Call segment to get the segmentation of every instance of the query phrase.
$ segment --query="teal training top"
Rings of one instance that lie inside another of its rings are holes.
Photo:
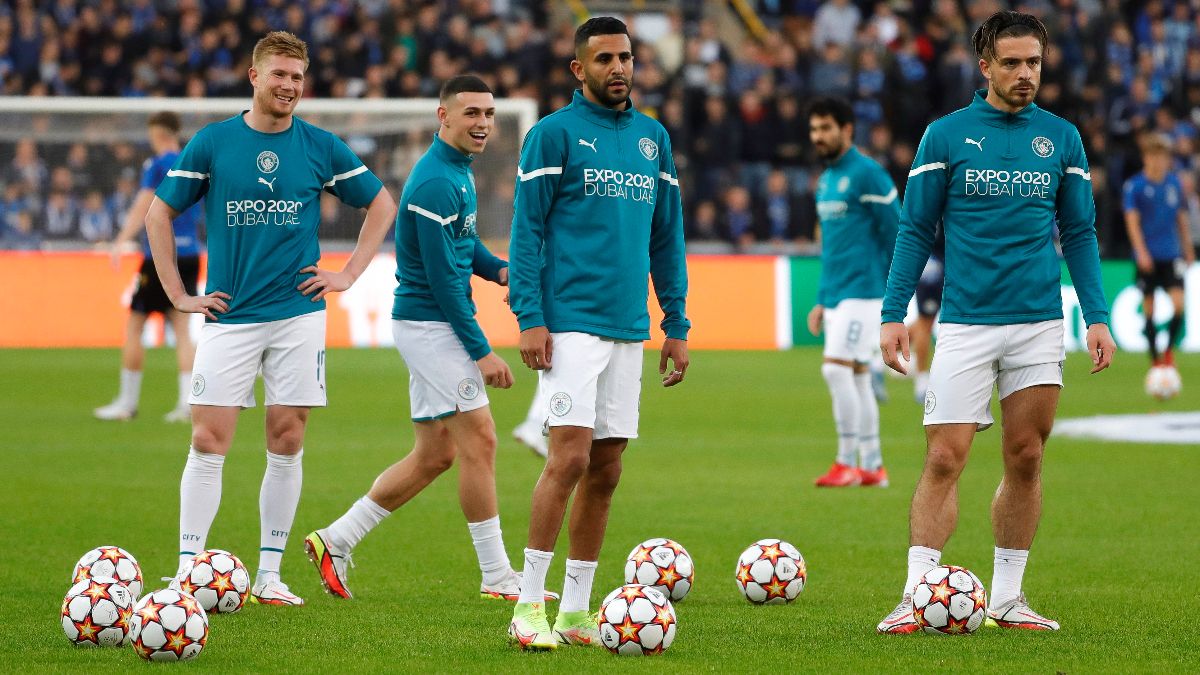
[[[477,197],[471,157],[460,152],[435,135],[432,145],[415,165],[405,184],[396,219],[395,236],[397,269],[392,318],[400,320],[448,322],[472,359],[478,360],[490,353],[491,349],[474,316],[476,308],[472,300],[471,277],[473,273],[498,283],[500,270],[508,264],[490,253],[477,235]]]
[[[819,177],[815,198],[821,230],[821,270],[817,303],[827,307],[834,307],[844,299],[874,299],[883,297],[900,215],[900,204],[896,188],[887,172],[874,160],[851,146],[842,156],[830,164]]]
[[[931,250],[936,224],[942,220],[945,232],[945,278],[941,322],[968,324],[1016,324],[1063,318],[1059,262],[1054,243],[1056,216],[1062,251],[1088,325],[1108,322],[1108,310],[1102,291],[1090,170],[1078,131],[1072,124],[1031,104],[1016,114],[1002,112],[985,101],[986,90],[979,90],[971,104],[932,123],[925,132],[909,175],[898,235],[883,306],[882,322],[902,322],[915,286]]]
[[[665,314],[661,327],[669,338],[686,339],[690,324],[684,313],[687,284],[681,198],[669,137],[660,123],[636,111],[631,103],[619,112],[591,103],[577,90],[571,103],[539,121],[525,138],[518,171],[510,247],[510,300],[521,330],[544,325],[552,332],[576,331],[618,340],[643,340],[649,338],[648,276],[652,276],[659,304]]]
[[[324,309],[325,300],[314,302],[296,287],[312,274],[300,274],[298,270],[317,263],[320,257],[317,233],[320,220],[320,195],[323,189],[356,209],[369,206],[383,185],[340,138],[295,116],[289,129],[275,133],[265,133],[249,128],[241,114],[204,127],[191,139],[155,193],[158,198],[180,213],[205,196],[208,260],[206,293],[222,291],[230,295],[227,312],[218,316],[221,323],[251,323],[281,320]]]

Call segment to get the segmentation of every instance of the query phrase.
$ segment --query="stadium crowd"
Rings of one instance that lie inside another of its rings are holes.
[[[881,161],[902,191],[912,157],[927,122],[967,104],[982,80],[969,41],[971,27],[1004,5],[997,0],[826,0],[756,0],[761,31],[711,9],[724,3],[685,2],[662,16],[630,20],[636,42],[635,105],[664,122],[671,135],[685,193],[689,243],[722,242],[739,250],[814,251],[818,238],[811,193],[821,168],[810,150],[805,105],[813,95],[842,96],[854,103],[857,139],[863,149]],[[10,0],[0,5],[0,95],[246,97],[250,46],[269,29],[286,29],[309,41],[312,59],[306,95],[318,97],[428,97],[448,77],[468,70],[483,75],[499,96],[535,98],[544,114],[566,103],[575,84],[568,71],[575,18],[549,0],[81,0]],[[1045,20],[1054,43],[1046,58],[1038,104],[1078,124],[1091,159],[1102,254],[1113,258],[1129,254],[1120,211],[1120,187],[1139,167],[1137,140],[1146,130],[1166,133],[1175,141],[1176,168],[1187,192],[1193,227],[1200,236],[1200,200],[1196,193],[1200,128],[1200,1],[1030,0],[1015,7]],[[37,248],[43,240],[68,239],[102,242],[112,238],[138,187],[136,170],[146,151],[129,145],[45,144],[4,138],[0,148],[0,248]]]

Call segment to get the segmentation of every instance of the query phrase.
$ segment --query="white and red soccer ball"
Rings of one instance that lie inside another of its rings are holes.
[[[1165,401],[1175,397],[1179,394],[1182,388],[1182,379],[1177,369],[1170,365],[1157,365],[1150,368],[1143,383],[1146,394],[1156,399]]]
[[[949,564],[933,568],[923,576],[914,589],[912,597],[914,619],[924,632],[932,634],[959,635],[974,633],[983,623],[986,617],[987,602],[985,589],[979,579],[967,569]]]
[[[184,565],[178,578],[178,589],[194,596],[201,606],[206,612],[221,613],[234,613],[241,609],[245,602],[250,588],[250,579],[248,571],[240,560],[232,553],[218,549],[209,549],[196,555]]]
[[[661,653],[669,648],[675,637],[677,629],[676,615],[670,602],[664,594],[648,585],[631,584],[620,587],[609,594],[602,603],[598,617],[598,626],[601,644],[612,653],[622,655],[652,655]]]
[[[735,571],[735,579],[740,591],[747,600],[755,604],[781,604],[793,601],[803,590],[807,577],[805,561],[799,551],[788,542],[773,538],[760,540],[744,550],[738,560]]]
[[[77,583],[89,578],[109,577],[115,579],[125,585],[135,601],[139,598],[143,588],[143,575],[137,560],[127,551],[117,546],[102,546],[86,552],[76,564],[72,573],[72,583]]]
[[[640,584],[650,586],[664,594],[672,602],[682,601],[692,588],[695,573],[692,558],[684,548],[675,541],[664,538],[654,538],[643,542],[634,548],[628,556],[625,568],[625,583],[630,584]]]
[[[209,632],[208,617],[194,596],[172,589],[163,589],[149,593],[140,600],[134,608],[131,623],[130,642],[135,652],[144,659],[151,661],[180,661],[194,659],[206,644]]]
[[[130,637],[133,608],[135,600],[125,585],[111,577],[92,577],[80,580],[71,587],[64,598],[61,609],[61,623],[67,638],[74,644],[80,646],[120,646],[128,643]]]

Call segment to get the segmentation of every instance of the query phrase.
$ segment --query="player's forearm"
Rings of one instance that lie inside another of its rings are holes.
[[[154,194],[151,190],[143,189],[138,194],[134,202],[131,206],[117,235],[114,239],[114,244],[119,245],[127,241],[132,241],[145,225],[150,205],[154,198]]]
[[[472,268],[474,274],[484,279],[499,284],[501,283],[500,270],[508,266],[507,262],[492,254],[481,240],[477,239],[473,253]]]
[[[902,225],[896,240],[889,270],[883,305],[882,322],[902,322],[907,314],[908,304],[915,291],[917,281],[932,251],[934,235],[934,226],[927,227],[906,226]]]
[[[1145,242],[1140,222],[1140,215],[1135,211],[1125,211],[1125,223],[1128,237],[1133,253],[1138,256],[1148,256],[1149,254]]]
[[[514,220],[510,243],[509,258],[509,273],[510,305],[517,318],[521,330],[545,325],[542,304],[541,271],[543,259],[543,247],[542,224],[517,216]]]
[[[1189,219],[1186,211],[1182,210],[1178,213],[1177,220],[1177,228],[1181,251],[1184,255],[1185,259],[1194,256]]]
[[[165,293],[173,305],[187,294],[180,275],[176,258],[176,248],[172,222],[177,213],[161,200],[153,199],[146,215],[145,225],[156,270]]]
[[[1108,322],[1109,311],[1103,293],[1098,244],[1094,228],[1089,226],[1078,226],[1072,227],[1068,225],[1061,230],[1062,252],[1074,287],[1079,298],[1086,325]]]
[[[351,275],[353,280],[357,280],[375,256],[396,216],[396,204],[385,187],[381,189],[369,206],[355,248],[342,271]]]

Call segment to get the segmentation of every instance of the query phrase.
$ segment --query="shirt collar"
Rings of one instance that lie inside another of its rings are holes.
[[[583,116],[598,124],[608,127],[623,128],[631,124],[636,111],[631,98],[627,100],[627,104],[624,110],[614,110],[590,101],[583,95],[582,90],[575,90],[571,105],[579,110]]]
[[[438,158],[450,164],[464,168],[469,168],[474,158],[472,155],[466,155],[444,141],[435,133],[433,139],[431,150]]]
[[[1021,110],[1015,113],[1008,113],[998,109],[986,101],[987,89],[981,89],[976,91],[973,99],[969,107],[974,113],[982,118],[984,122],[990,125],[1000,127],[1012,125],[1017,126],[1023,126],[1029,123],[1037,112],[1038,108],[1036,104],[1032,102]]]
[[[832,168],[843,168],[856,159],[860,154],[855,145],[851,144],[845,153],[836,160],[828,165]]]

